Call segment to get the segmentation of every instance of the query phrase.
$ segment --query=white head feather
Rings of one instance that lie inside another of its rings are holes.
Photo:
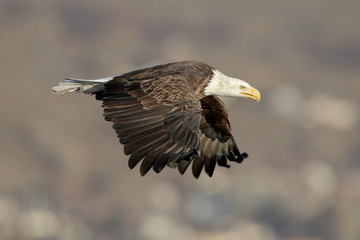
[[[229,77],[217,70],[213,70],[213,75],[208,85],[205,89],[205,95],[213,95],[231,97],[249,97],[250,93],[253,92],[258,92],[257,90],[252,87],[246,82],[242,80],[234,78]]]

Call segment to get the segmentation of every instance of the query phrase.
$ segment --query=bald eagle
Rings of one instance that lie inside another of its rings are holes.
[[[67,78],[52,88],[54,94],[62,94],[70,92],[81,92],[87,94],[94,94],[97,100],[102,100],[105,120],[112,122],[120,142],[124,147],[124,155],[130,155],[128,165],[132,169],[141,161],[140,172],[143,177],[152,168],[158,174],[166,165],[172,168],[177,168],[182,175],[193,161],[192,172],[195,178],[198,178],[203,168],[208,175],[212,177],[216,164],[229,168],[228,160],[240,163],[249,155],[240,152],[231,131],[228,114],[224,104],[217,96],[243,97],[260,101],[260,92],[243,80],[229,77],[212,67],[204,63],[193,61],[183,61],[165,64],[137,70],[117,76],[92,80],[87,80]]]

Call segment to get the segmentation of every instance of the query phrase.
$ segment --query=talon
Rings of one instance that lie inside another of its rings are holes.
[[[239,164],[243,162],[244,158],[240,156],[241,157],[239,157],[234,161],[238,163],[239,163]]]
[[[245,152],[244,151],[241,155],[242,158],[244,159],[248,157],[248,154]]]

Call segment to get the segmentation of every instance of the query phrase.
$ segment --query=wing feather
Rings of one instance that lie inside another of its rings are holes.
[[[214,96],[205,97],[197,90],[196,94],[203,98],[199,100],[195,94],[194,81],[203,84],[201,79],[209,78],[209,75],[198,76],[198,67],[189,61],[185,67],[171,70],[171,64],[135,71],[116,77],[104,84],[104,90],[96,93],[96,98],[103,101],[105,119],[112,122],[120,142],[124,144],[124,154],[130,155],[128,164],[130,168],[134,168],[141,161],[140,172],[144,176],[151,168],[158,173],[167,165],[171,167],[178,167],[179,173],[184,174],[192,161],[192,173],[196,178],[200,176],[203,168],[208,175],[212,176],[216,165],[229,167],[227,161],[235,161],[240,163],[247,155],[240,152],[232,134],[226,109],[220,99]],[[194,67],[194,72],[189,73],[189,68]],[[207,75],[211,72],[212,68],[208,68]]]
[[[227,160],[241,163],[247,156],[246,152],[241,154],[231,132],[231,130],[227,112],[225,106],[219,98],[214,96],[208,96],[200,100],[203,109],[201,118],[200,129],[200,151],[201,153],[199,157],[195,156],[193,158],[192,172],[197,179],[204,167],[206,173],[211,177],[215,168],[217,162],[219,166],[230,168],[229,167]],[[179,172],[183,174],[186,170],[189,163],[185,162],[180,162],[178,166]]]
[[[132,153],[129,158],[128,163],[128,164],[131,170],[132,169],[149,153],[145,151],[137,151],[133,153]]]
[[[140,171],[141,175],[145,175],[152,167],[155,172],[160,172],[163,168],[171,162],[173,167],[177,166],[181,158],[187,153],[193,153],[193,149],[198,149],[199,145],[199,141],[201,112],[201,105],[199,100],[195,95],[193,86],[189,83],[188,79],[181,79],[181,75],[165,75],[159,78],[149,79],[145,81],[140,81],[132,76],[126,76],[124,75],[106,83],[104,92],[97,94],[97,98],[103,100],[104,114],[105,119],[112,122],[114,128],[121,143],[124,144],[124,154],[130,155],[128,164],[130,168],[134,168],[141,161]],[[177,86],[182,83],[182,87],[173,87],[170,81],[176,81]]]
[[[128,155],[139,149],[139,150],[143,149],[147,147],[153,147],[156,143],[165,142],[169,139],[165,131],[160,131],[146,136],[140,139],[138,139],[132,142],[126,143],[124,147],[124,152],[127,156]],[[120,137],[120,142],[122,141]]]
[[[163,122],[161,121],[157,121],[153,122],[149,122],[151,123],[146,122],[145,124],[140,124],[136,126],[135,127],[132,123],[128,128],[124,127],[126,125],[123,125],[120,127],[116,129],[117,134],[119,138],[129,136],[127,135],[134,134],[138,134],[149,129],[153,129],[157,127],[162,126],[163,128]]]
[[[192,161],[186,160],[181,160],[178,164],[178,169],[181,174],[184,174],[191,162]]]
[[[154,163],[156,159],[159,155],[159,153],[150,153],[152,154],[148,154],[142,162],[140,168],[140,174],[143,176],[150,170]]]
[[[122,144],[126,144],[131,142],[135,142],[137,140],[142,139],[148,136],[150,138],[155,133],[161,130],[164,130],[164,126],[163,125],[159,125],[148,129],[143,130],[138,128],[136,132],[135,130],[134,132],[124,136],[120,136],[121,142]],[[163,135],[163,132],[160,133]]]
[[[170,157],[171,156],[173,156],[169,153],[164,153],[166,154],[160,154],[155,161],[153,166],[153,170],[157,173],[161,172],[161,171],[166,165]]]
[[[195,178],[198,178],[199,177],[204,165],[204,161],[199,157],[195,156],[193,160],[192,168],[192,172]]]
[[[217,159],[216,155],[213,155],[209,157],[205,157],[204,165],[205,171],[210,177],[212,176],[216,165]]]

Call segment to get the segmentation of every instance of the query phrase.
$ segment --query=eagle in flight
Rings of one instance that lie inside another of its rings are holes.
[[[137,70],[117,76],[92,80],[87,80],[67,78],[52,88],[54,94],[62,94],[70,92],[81,92],[87,94],[94,94],[97,100],[102,100],[105,120],[112,122],[120,142],[124,147],[124,155],[130,155],[128,165],[132,169],[141,161],[140,172],[143,177],[152,168],[158,174],[166,165],[172,168],[177,168],[182,175],[193,161],[192,172],[197,179],[203,168],[208,175],[212,177],[216,164],[229,168],[228,160],[240,163],[249,155],[240,152],[232,134],[228,114],[224,104],[217,96],[242,97],[260,101],[260,92],[243,80],[229,77],[212,67],[204,63],[193,61],[183,61],[154,66]]]

